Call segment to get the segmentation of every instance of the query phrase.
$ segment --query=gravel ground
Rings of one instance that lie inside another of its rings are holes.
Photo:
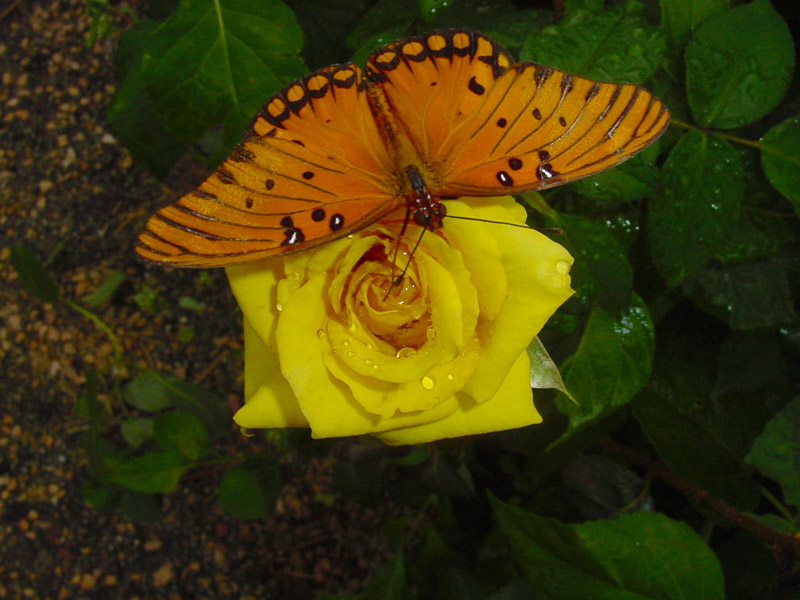
[[[188,478],[163,501],[163,518],[154,525],[135,525],[119,514],[100,514],[83,502],[80,490],[88,478],[86,460],[80,449],[80,437],[86,426],[75,410],[91,372],[99,373],[98,399],[111,403],[113,385],[149,368],[168,372],[219,391],[234,411],[241,398],[241,335],[239,314],[221,271],[187,272],[146,267],[135,259],[130,246],[148,214],[197,181],[198,170],[185,167],[166,186],[138,168],[106,127],[103,111],[114,88],[112,61],[115,39],[105,39],[87,48],[88,21],[83,0],[25,2],[14,0],[0,5],[0,277],[5,282],[0,289],[0,590],[0,598],[312,598],[321,590],[357,590],[388,557],[387,541],[377,533],[392,508],[365,509],[338,496],[331,483],[332,459],[289,454],[281,459],[287,482],[270,521],[244,522],[225,516],[215,501],[216,474]],[[65,298],[79,301],[115,270],[125,274],[126,281],[99,314],[119,338],[124,350],[125,366],[113,367],[113,346],[104,332],[62,303],[43,306],[24,292],[10,263],[10,247],[26,244],[51,272]],[[241,438],[233,431],[224,453],[246,453],[266,447],[261,437]],[[201,312],[178,308],[177,299],[188,295],[208,307]],[[155,300],[145,310],[133,298],[146,288]],[[195,338],[188,344],[178,332],[194,329]]]

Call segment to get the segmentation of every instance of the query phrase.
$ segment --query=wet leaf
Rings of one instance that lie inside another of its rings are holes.
[[[735,128],[752,122],[764,116],[776,106],[787,90],[794,68],[794,48],[791,35],[785,22],[767,0],[756,0],[711,18],[696,29],[686,48],[686,84],[689,103],[697,123],[704,127]]]
[[[668,286],[673,287],[698,272],[709,263],[725,240],[732,226],[739,218],[744,191],[742,166],[737,152],[724,139],[697,131],[690,131],[684,135],[672,149],[662,171],[663,193],[649,204],[647,228],[652,259]]]
[[[617,600],[685,600],[689,598],[724,600],[724,587],[721,569],[712,551],[687,525],[669,519],[663,515],[640,512],[606,520],[570,525],[517,508],[491,497],[492,508],[501,530],[509,540],[518,562],[542,596],[554,600],[574,600],[578,598]]]
[[[577,351],[564,362],[561,369],[566,386],[577,402],[561,401],[557,402],[558,409],[570,419],[570,429],[574,429],[605,413],[629,402],[648,380],[654,349],[654,333],[648,310],[644,303],[637,295],[628,309],[615,318],[599,308],[593,309]]]
[[[239,140],[247,125],[266,100],[284,85],[308,72],[299,56],[302,40],[302,33],[290,9],[278,0],[264,0],[255,3],[244,0],[195,0],[180,3],[175,13],[154,32],[142,59],[142,69],[152,99],[168,130],[181,139],[193,141],[199,139],[212,125],[223,124],[228,147]]]
[[[655,28],[648,25],[641,15],[641,4],[628,0],[624,5],[609,8],[600,14],[581,9],[569,14],[560,24],[547,27],[540,32],[530,34],[523,45],[519,60],[529,60],[561,69],[568,72],[601,81],[612,81],[642,84],[653,75],[663,59],[665,46],[661,33]]]
[[[770,129],[761,140],[761,158],[764,169],[771,183],[787,198],[792,201],[796,212],[800,215],[800,116],[795,116]]]
[[[800,508],[800,397],[792,401],[768,423],[759,437],[754,441],[752,449],[746,458],[747,462],[756,466],[760,472],[778,482],[781,486],[785,500],[795,506]]]

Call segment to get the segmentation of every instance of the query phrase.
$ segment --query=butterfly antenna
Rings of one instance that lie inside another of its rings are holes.
[[[479,222],[516,227],[527,229],[533,229],[541,233],[546,233],[556,235],[561,235],[564,231],[560,228],[553,228],[531,227],[526,224],[513,223],[502,221],[496,221],[474,217],[470,217],[450,215],[445,215],[445,218]]]
[[[392,255],[391,264],[392,265],[390,277],[392,284],[387,291],[383,299],[384,301],[387,299],[392,287],[394,286],[395,274],[397,260],[399,253],[399,248],[408,225],[411,213],[410,209],[407,209],[405,215],[401,229],[396,239],[396,241]]]
[[[422,226],[420,234],[415,243],[409,255],[408,260],[400,274],[397,278],[394,278],[394,271],[397,255],[397,249],[395,252],[394,259],[392,263],[392,279],[390,287],[387,290],[383,298],[384,302],[388,297],[392,288],[400,285],[404,278],[411,264],[414,255],[420,244],[426,229]],[[406,229],[406,224],[405,222],[402,230],[401,233]],[[398,247],[399,245],[399,238],[398,239]]]

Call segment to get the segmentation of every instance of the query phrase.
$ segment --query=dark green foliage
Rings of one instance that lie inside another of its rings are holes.
[[[58,286],[47,271],[28,248],[21,246],[11,248],[11,261],[26,291],[40,301],[49,303],[56,302],[59,298]]]
[[[116,57],[120,85],[107,113],[113,129],[140,165],[163,177],[190,148],[217,162],[238,141],[259,107],[283,85],[317,67],[352,59],[360,65],[377,46],[437,27],[471,27],[497,39],[520,59],[550,64],[585,77],[642,84],[668,103],[674,123],[658,143],[622,166],[574,184],[524,198],[532,223],[562,230],[552,237],[572,251],[574,295],[540,336],[560,367],[568,395],[535,391],[543,424],[517,431],[402,450],[361,443],[352,460],[335,463],[334,480],[340,495],[367,506],[391,500],[409,509],[385,527],[398,551],[363,594],[327,598],[626,599],[717,598],[768,599],[799,563],[790,550],[773,551],[773,541],[736,529],[748,513],[788,546],[799,531],[800,475],[798,380],[800,369],[800,120],[794,44],[785,20],[768,1],[686,0],[566,0],[563,19],[547,8],[484,0],[348,0],[342,3],[227,0],[181,0],[123,32]],[[158,518],[158,495],[171,492],[187,471],[219,474],[218,500],[229,514],[245,519],[268,518],[283,481],[272,454],[229,458],[218,447],[232,432],[227,405],[212,391],[153,370],[139,374],[120,388],[126,414],[98,399],[91,377],[78,404],[89,425],[82,438],[91,476],[83,495],[98,510],[122,510],[138,523]],[[637,501],[609,508],[615,518],[589,522],[573,490],[596,494],[591,485],[564,487],[560,477],[601,452],[620,469],[638,470],[624,481],[647,482],[619,496]],[[55,281],[29,251],[16,247],[9,255],[22,285],[40,302],[65,302]],[[292,431],[268,438],[277,450],[326,455],[332,445]],[[644,457],[655,460],[681,482],[676,493],[665,493],[662,482],[650,488]],[[101,308],[120,288],[123,276],[116,272],[83,302]],[[152,314],[168,305],[142,285],[133,301]],[[185,297],[177,309],[209,317],[203,301]],[[558,378],[547,371],[532,373],[534,383],[560,389]],[[725,501],[733,515],[704,500]],[[653,505],[662,513],[626,512]],[[608,452],[622,443],[631,454]],[[547,365],[538,345],[529,350]],[[597,446],[611,437],[618,445]]]

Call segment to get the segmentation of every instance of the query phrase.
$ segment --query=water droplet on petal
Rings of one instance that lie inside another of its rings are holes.
[[[345,347],[349,346],[351,342],[352,341],[348,338],[346,338],[342,341],[342,345]]]
[[[350,358],[352,358],[355,354],[355,352],[351,350],[347,352],[347,356]]]
[[[415,356],[417,351],[412,348],[404,347],[398,350],[396,354],[396,358],[409,358]]]
[[[447,377],[448,381],[453,381],[454,379],[454,375],[452,374],[448,374]]]
[[[371,359],[368,358],[364,360],[365,364],[365,365],[370,366],[374,363],[373,362]]]
[[[325,336],[325,331],[321,329],[318,329],[316,333],[317,333],[318,338],[323,339]]]
[[[281,303],[277,303],[276,306],[276,308],[279,312],[283,310],[283,305]]]
[[[559,274],[567,274],[570,269],[570,265],[568,261],[564,260],[559,260],[556,265],[556,269]]]
[[[426,331],[426,337],[430,340],[435,340],[436,338],[436,330],[434,326],[428,326],[427,330]]]
[[[421,383],[423,387],[427,390],[431,390],[436,386],[436,381],[432,376],[426,375],[421,379]]]

